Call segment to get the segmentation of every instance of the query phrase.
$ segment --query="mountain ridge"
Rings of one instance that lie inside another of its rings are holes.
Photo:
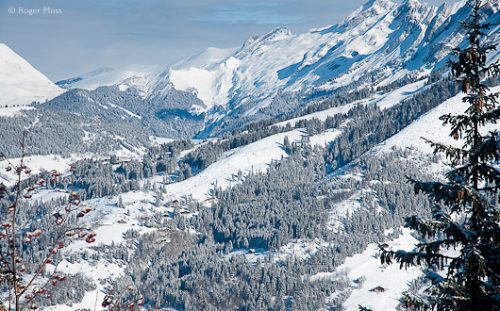
[[[434,6],[415,0],[406,0],[401,3],[389,0],[373,0],[364,4],[342,22],[300,34],[293,34],[285,27],[279,27],[264,35],[249,38],[237,49],[221,49],[216,52],[218,57],[202,56],[211,53],[206,51],[171,66],[167,66],[160,72],[149,76],[146,97],[157,97],[172,88],[192,92],[203,102],[204,106],[193,106],[189,111],[196,114],[207,113],[207,120],[209,124],[223,117],[237,117],[251,115],[272,104],[277,93],[287,93],[301,96],[318,92],[333,92],[339,88],[348,87],[354,90],[387,85],[406,76],[422,77],[442,68],[450,52],[450,47],[463,39],[459,22],[470,11],[464,0],[453,5]],[[498,4],[489,3],[487,19],[498,20]],[[493,29],[494,34],[498,34],[498,29]]]
[[[0,107],[5,108],[10,108],[29,105],[33,102],[43,102],[52,99],[64,91],[53,83],[43,74],[35,68],[27,61],[5,44],[0,42],[0,92],[3,96],[0,100]]]

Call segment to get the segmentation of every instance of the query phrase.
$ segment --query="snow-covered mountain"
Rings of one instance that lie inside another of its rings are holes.
[[[71,113],[76,109],[97,114],[104,120],[108,118],[106,109],[111,97],[113,104],[155,122],[143,121],[152,130],[170,126],[169,130],[151,133],[156,136],[166,135],[170,138],[188,138],[186,132],[200,138],[221,136],[254,122],[280,117],[280,121],[299,116],[300,110],[326,98],[350,98],[345,101],[339,101],[337,105],[356,104],[360,99],[369,102],[383,98],[398,88],[407,94],[417,93],[427,87],[425,80],[431,73],[446,68],[446,60],[452,48],[464,40],[460,22],[470,13],[470,8],[464,0],[451,6],[444,4],[438,7],[414,0],[406,0],[401,3],[393,0],[370,0],[340,23],[296,35],[285,28],[279,28],[265,35],[251,38],[239,47],[224,49],[211,48],[170,66],[131,66],[121,69],[102,68],[56,83],[65,89],[83,88],[85,92],[70,92],[51,106]],[[2,44],[0,52],[6,55],[0,68],[0,86],[10,88],[3,100],[9,105],[15,100],[28,105],[31,101],[53,97],[64,92]],[[500,37],[498,22],[500,18],[498,1],[490,1],[484,10],[486,17],[494,26],[490,31],[492,40],[498,42]],[[180,124],[187,120],[196,124],[196,129],[179,132]],[[396,105],[403,95],[396,92],[390,105]],[[22,64],[28,69],[14,70],[16,64]],[[75,108],[74,101],[82,102],[81,107]],[[30,83],[32,77],[37,77],[37,83]],[[498,53],[490,56],[498,59]],[[412,89],[407,93],[405,85]]]
[[[6,107],[23,106],[30,105],[33,101],[42,102],[52,99],[64,91],[52,82],[44,75],[37,70],[30,64],[6,45],[0,42],[0,109],[5,109]]]
[[[401,3],[393,0],[370,0],[340,23],[301,34],[293,34],[286,28],[278,28],[267,34],[251,38],[238,48],[230,49],[210,48],[203,52],[162,70],[156,69],[152,72],[132,70],[106,71],[75,78],[76,82],[60,82],[71,87],[94,88],[100,85],[107,85],[122,77],[122,81],[113,83],[125,88],[136,86],[146,98],[159,98],[173,88],[182,91],[193,92],[204,104],[191,107],[190,113],[207,113],[208,124],[230,115],[237,118],[256,114],[259,110],[272,104],[277,94],[288,94],[297,98],[310,98],[320,94],[328,94],[341,89],[351,91],[387,85],[404,78],[418,79],[442,68],[452,47],[464,41],[460,23],[470,11],[464,0],[451,5],[433,6],[417,0],[406,0]],[[499,21],[499,5],[497,1],[490,1],[485,10],[488,20],[494,23]],[[499,26],[491,29],[493,40],[499,41]]]
[[[148,86],[153,77],[154,77],[162,71],[163,67],[161,66],[129,66],[122,69],[116,69],[105,67],[99,68],[84,74],[56,82],[57,85],[63,88],[68,89],[81,88],[79,89],[93,90],[102,86],[111,86],[118,85],[121,90],[125,90],[132,86],[141,92],[145,96],[148,91]]]
[[[222,61],[181,68],[170,68],[169,78],[174,87],[183,90],[193,89],[208,109],[218,106],[231,110],[245,104],[245,113],[253,114],[260,108],[270,105],[275,94],[279,92],[291,93],[298,92],[309,94],[335,90],[341,87],[356,89],[386,85],[407,75],[418,77],[442,67],[451,47],[461,42],[463,37],[460,31],[460,23],[470,10],[464,0],[452,6],[444,5],[437,7],[414,0],[407,0],[400,3],[390,0],[371,0],[353,13],[342,23],[301,34],[295,35],[285,28],[279,28],[263,36],[249,39],[235,52]],[[489,9],[491,19],[498,20],[498,3],[492,2]]]

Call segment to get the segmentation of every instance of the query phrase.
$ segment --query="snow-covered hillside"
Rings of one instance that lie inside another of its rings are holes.
[[[251,171],[256,172],[263,172],[271,161],[280,159],[287,156],[287,153],[283,150],[282,145],[285,136],[288,136],[291,142],[300,141],[303,134],[298,129],[293,131],[277,134],[240,148],[226,152],[222,158],[197,175],[180,182],[171,184],[166,187],[167,192],[174,198],[179,198],[183,196],[190,196],[199,201],[203,201],[210,198],[210,191],[215,186],[224,188],[237,181],[235,177],[240,170],[245,175]],[[162,181],[161,175],[157,179],[157,181]]]
[[[179,199],[183,197],[191,197],[198,201],[204,201],[212,199],[211,191],[215,186],[223,189],[242,181],[238,179],[238,174],[241,173],[240,177],[244,177],[251,172],[256,173],[265,172],[267,168],[272,161],[278,161],[289,156],[282,145],[286,136],[291,143],[299,143],[307,134],[302,128],[290,131],[272,135],[258,141],[239,148],[233,149],[225,153],[218,161],[211,165],[200,173],[183,181],[170,184],[164,188],[172,199]],[[337,138],[341,131],[336,129],[326,131],[322,133],[308,137],[308,141],[311,146],[318,145],[323,147]],[[163,177],[158,175],[154,180],[161,184]]]
[[[447,113],[456,114],[464,113],[469,104],[462,102],[463,94],[459,94],[443,103],[416,120],[410,125],[397,134],[387,140],[377,149],[382,150],[388,150],[393,147],[406,148],[411,147],[426,153],[433,153],[433,148],[422,139],[423,138],[436,142],[452,145],[456,147],[461,147],[464,141],[458,140],[458,141],[449,136],[449,126],[443,127],[442,122],[438,118]],[[500,130],[500,124],[491,124],[485,127],[485,131]],[[500,92],[500,86],[491,88],[491,93]]]
[[[411,281],[422,275],[421,269],[413,267],[401,270],[398,265],[393,265],[385,266],[381,265],[378,254],[379,250],[378,244],[370,244],[365,251],[346,259],[345,263],[338,268],[339,271],[345,271],[353,282],[355,287],[351,295],[344,303],[345,311],[355,311],[359,310],[359,305],[369,308],[374,311],[396,310],[403,292],[408,289]],[[400,237],[386,243],[392,248],[410,251],[418,241],[411,234],[411,230],[404,228],[403,233]],[[384,290],[379,292],[375,290],[379,286]],[[363,279],[365,280],[358,283],[353,281]]]
[[[33,101],[42,102],[42,103],[55,97],[64,91],[51,82],[48,78],[38,71],[30,64],[6,45],[0,42],[0,115],[12,112],[12,107],[19,106],[25,106],[31,104]]]
[[[213,203],[211,189],[216,186],[226,188],[243,182],[250,171],[259,172],[265,171],[270,163],[289,156],[282,146],[286,135],[290,142],[308,141],[312,145],[325,145],[338,137],[344,128],[328,129],[305,140],[301,139],[307,135],[305,129],[296,129],[269,136],[223,153],[216,161],[197,174],[182,181],[165,184],[164,174],[158,174],[152,178],[140,181],[141,186],[149,183],[154,189],[161,189],[163,198],[161,204],[157,204],[160,192],[145,188],[86,201],[86,205],[90,206],[94,211],[89,220],[98,236],[96,246],[127,246],[127,232],[134,229],[138,235],[159,231],[163,229],[144,225],[143,220],[151,218],[160,213],[165,217],[174,213],[172,202],[185,202],[185,197],[190,197],[199,202],[204,207]],[[357,310],[359,304],[376,310],[395,310],[402,292],[409,287],[409,282],[422,274],[418,268],[400,272],[398,265],[382,267],[377,256],[377,244],[370,244],[363,251],[346,259],[344,264],[334,271],[320,272],[310,277],[311,281],[318,282],[345,276],[352,282],[350,294],[342,305],[348,310]],[[103,299],[103,290],[119,277],[126,273],[127,267],[123,261],[102,258],[94,259],[82,259],[77,256],[86,251],[93,255],[94,250],[90,249],[83,243],[76,242],[68,245],[66,256],[72,254],[77,260],[65,260],[59,265],[59,269],[70,274],[81,272],[88,277],[96,285],[96,289],[85,293],[82,301],[71,306],[57,305],[46,310],[71,310],[75,307],[88,307]],[[433,122],[441,113],[453,111],[459,112],[465,108],[459,95],[440,105],[408,127],[408,132],[403,131],[388,140],[385,148],[396,145],[404,148],[403,143],[410,143],[425,130],[436,133],[439,122]],[[362,189],[353,193],[335,204],[335,214],[329,215],[331,220],[339,223],[331,228],[337,231],[341,226],[340,218],[364,208],[366,194],[373,195],[373,190]],[[325,241],[295,240],[280,248],[275,255],[276,260],[284,260],[289,257],[300,258],[301,253],[310,256],[329,246]],[[386,109],[399,104],[403,100],[425,89],[424,81],[419,81],[394,90],[385,94],[378,94],[370,101]],[[387,243],[396,248],[410,249],[417,240],[405,229],[403,235],[394,240],[387,239]],[[244,254],[250,262],[257,259],[261,260],[270,254],[248,249],[237,249],[232,255]],[[34,196],[38,199],[49,199],[63,195],[59,190],[40,189]],[[303,117],[324,119],[324,115],[333,115],[337,113],[344,113],[349,110],[335,111],[330,109]],[[363,174],[354,176],[352,172],[339,172],[335,178],[344,179],[363,179]],[[198,213],[182,206],[182,217],[193,217]],[[67,163],[58,159],[53,163],[48,163],[47,169]],[[378,286],[384,287],[384,292],[371,291]],[[179,154],[180,159],[193,149],[189,149]],[[381,180],[373,180],[365,184],[381,183]],[[500,91],[500,87],[495,87],[491,91]]]
[[[425,80],[422,80],[406,85],[391,92],[376,94],[372,97],[368,97],[364,99],[355,101],[351,103],[321,111],[312,113],[307,115],[295,118],[280,122],[274,125],[281,126],[285,126],[289,124],[294,127],[298,121],[305,120],[317,119],[321,121],[325,121],[329,117],[339,114],[346,114],[350,110],[357,105],[364,105],[375,104],[382,110],[387,109],[400,103],[404,100],[426,89]]]

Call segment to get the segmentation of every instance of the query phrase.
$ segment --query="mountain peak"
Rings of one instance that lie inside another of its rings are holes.
[[[423,8],[427,8],[431,7],[431,5],[424,2],[420,2],[419,0],[404,0],[401,5],[402,8],[417,10],[419,10]]]
[[[423,3],[422,3],[418,0],[404,0],[403,3],[404,4],[405,4],[412,7],[418,7],[423,5]]]
[[[396,5],[396,2],[392,0],[369,0],[369,1],[362,5],[362,7],[358,10],[362,12],[371,11],[375,11],[379,13],[386,10],[390,9]]]
[[[271,40],[273,41],[278,40],[292,36],[292,33],[290,29],[282,26],[283,27],[278,27],[273,30],[262,37],[262,40]]]
[[[193,56],[183,59],[172,66],[172,69],[185,69],[194,67],[205,68],[209,68],[223,61],[232,55],[237,51],[237,48],[227,48],[225,49],[213,47],[208,47],[203,51]]]
[[[385,15],[397,7],[398,3],[392,0],[369,0],[346,18],[342,25],[342,26],[350,28],[355,27],[360,24],[365,23],[367,19],[371,18],[375,18],[379,16]]]
[[[2,96],[0,99],[0,107],[23,106],[31,104],[34,101],[42,102],[52,98],[62,93],[62,90],[51,82],[48,78],[36,69],[27,61],[19,55],[4,43],[0,43],[0,93]]]
[[[263,45],[282,40],[289,38],[293,36],[292,32],[286,27],[278,27],[273,30],[265,35],[253,37],[247,40],[242,46],[235,54],[236,57],[240,57],[255,50],[259,47]]]

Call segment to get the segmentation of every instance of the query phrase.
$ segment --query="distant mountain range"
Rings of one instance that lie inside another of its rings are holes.
[[[470,11],[464,0],[451,6],[444,4],[438,7],[414,0],[406,0],[401,3],[390,0],[370,0],[340,23],[294,36],[287,28],[278,28],[265,35],[251,38],[238,48],[224,49],[209,48],[204,52],[170,67],[160,68],[113,70],[103,70],[56,83],[64,87],[79,87],[92,89],[98,86],[112,84],[134,86],[144,92],[145,96],[156,97],[172,87],[178,90],[195,92],[205,106],[192,106],[192,112],[197,113],[225,110],[228,114],[235,110],[253,115],[260,109],[271,104],[276,94],[285,93],[308,95],[334,91],[340,88],[359,89],[387,85],[406,76],[424,76],[443,67],[452,47],[460,43],[463,39],[460,23]],[[498,2],[492,0],[487,9],[489,22],[499,24]],[[499,37],[498,25],[491,30],[496,41]]]
[[[267,34],[251,38],[237,48],[227,49],[209,48],[203,52],[170,66],[132,66],[122,69],[101,68],[88,73],[53,83],[4,45],[0,45],[0,89],[8,89],[0,102],[0,106],[27,105],[34,100],[43,102],[60,94],[66,89],[80,88],[85,90],[68,94],[65,98],[56,100],[56,106],[69,107],[63,100],[73,100],[97,107],[106,106],[117,90],[131,94],[137,107],[122,107],[140,116],[147,110],[147,115],[162,120],[184,119],[196,122],[197,137],[219,136],[253,122],[297,111],[318,99],[364,92],[374,92],[394,84],[403,85],[417,81],[443,69],[453,47],[462,43],[464,38],[460,23],[471,11],[465,0],[451,6],[444,4],[438,7],[414,0],[406,0],[401,3],[390,0],[370,0],[340,23],[296,35],[285,28],[278,28]],[[489,30],[491,41],[500,42],[499,5],[498,1],[490,1],[484,10],[486,19],[495,26]],[[175,133],[175,128],[160,134],[178,137],[194,132],[183,129],[182,134]],[[98,95],[91,92],[99,87]],[[497,59],[500,52],[491,56]],[[113,100],[113,105],[121,105]],[[74,96],[81,96],[77,101]]]

